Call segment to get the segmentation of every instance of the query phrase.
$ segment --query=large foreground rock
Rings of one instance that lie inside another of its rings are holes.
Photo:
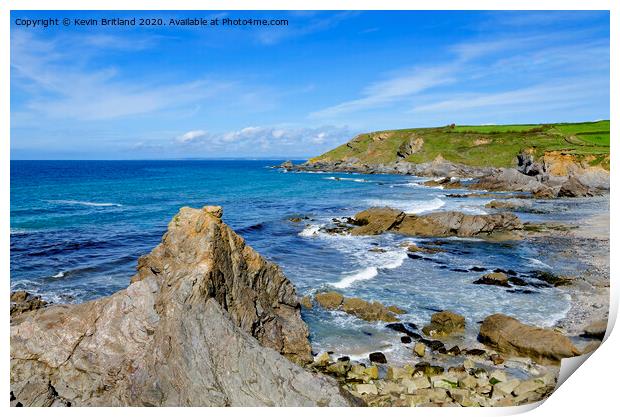
[[[481,325],[479,336],[480,341],[504,353],[529,357],[541,363],[556,363],[563,358],[572,357],[580,354],[579,350],[575,347],[567,337],[550,330],[526,325],[513,318],[500,314],[494,314],[486,318]]]
[[[347,405],[335,381],[309,373],[283,356],[303,363],[311,359],[306,327],[301,319],[294,288],[277,266],[264,260],[227,226],[220,220],[221,208],[207,206],[201,210],[183,208],[172,221],[160,244],[147,256],[140,259],[138,272],[129,287],[109,297],[78,305],[55,305],[14,316],[11,325],[11,392],[21,405],[89,405],[242,406],[275,405],[286,406]]]
[[[385,207],[383,208],[371,208],[356,214],[353,221],[358,226],[351,231],[351,235],[374,235],[386,232],[391,232],[414,236],[442,237],[447,236],[457,236],[466,237],[505,234],[515,237],[514,232],[522,229],[523,225],[516,215],[509,213],[502,213],[486,215],[470,215],[452,211],[431,213],[424,215],[405,214],[401,211]]]

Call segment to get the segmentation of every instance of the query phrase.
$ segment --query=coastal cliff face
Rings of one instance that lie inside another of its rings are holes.
[[[11,325],[11,395],[13,403],[26,406],[47,405],[143,406],[148,405],[184,406],[245,406],[268,405],[291,406],[348,405],[334,380],[309,373],[285,357],[302,364],[311,359],[306,326],[302,320],[294,288],[277,266],[264,260],[221,220],[221,207],[206,207],[200,210],[184,208],[175,216],[161,242],[149,255],[140,259],[138,270],[129,287],[108,297],[77,305],[54,305],[12,316]]]
[[[350,141],[300,165],[281,168],[305,171],[316,171],[399,174],[432,177],[479,178],[472,188],[500,191],[513,191],[537,193],[538,197],[578,197],[596,194],[598,190],[608,190],[610,158],[609,147],[609,120],[600,122],[548,125],[478,126],[450,126],[435,128],[409,129],[375,132],[358,135]],[[568,190],[561,190],[565,183]]]

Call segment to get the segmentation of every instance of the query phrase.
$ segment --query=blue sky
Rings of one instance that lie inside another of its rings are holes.
[[[319,154],[364,131],[456,124],[529,123],[609,119],[609,12],[208,12],[12,12],[11,51],[11,159],[128,159],[250,157],[307,157]],[[290,20],[287,27],[111,27],[27,28],[15,26],[15,19],[51,17],[160,17],[164,19],[190,17],[225,17],[282,18]]]

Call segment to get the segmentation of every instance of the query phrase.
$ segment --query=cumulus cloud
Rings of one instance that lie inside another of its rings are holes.
[[[229,150],[233,149],[240,154],[248,154],[257,153],[275,155],[285,152],[295,155],[309,155],[315,152],[324,150],[348,140],[353,136],[353,132],[347,127],[329,126],[323,126],[314,128],[290,126],[248,126],[241,129],[216,133],[200,129],[188,131],[174,138],[177,145],[196,151],[219,151],[225,149]]]

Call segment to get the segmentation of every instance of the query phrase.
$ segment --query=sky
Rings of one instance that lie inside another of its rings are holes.
[[[363,132],[402,128],[476,124],[545,123],[609,119],[610,107],[609,13],[584,11],[441,12],[256,12],[171,11],[128,12],[13,11],[11,17],[11,159],[157,159],[184,158],[306,158],[320,154]],[[27,28],[16,24],[16,20],[49,18],[162,18],[167,26],[112,27],[108,26]],[[202,27],[171,27],[168,21],[187,17],[288,19],[288,26]]]

